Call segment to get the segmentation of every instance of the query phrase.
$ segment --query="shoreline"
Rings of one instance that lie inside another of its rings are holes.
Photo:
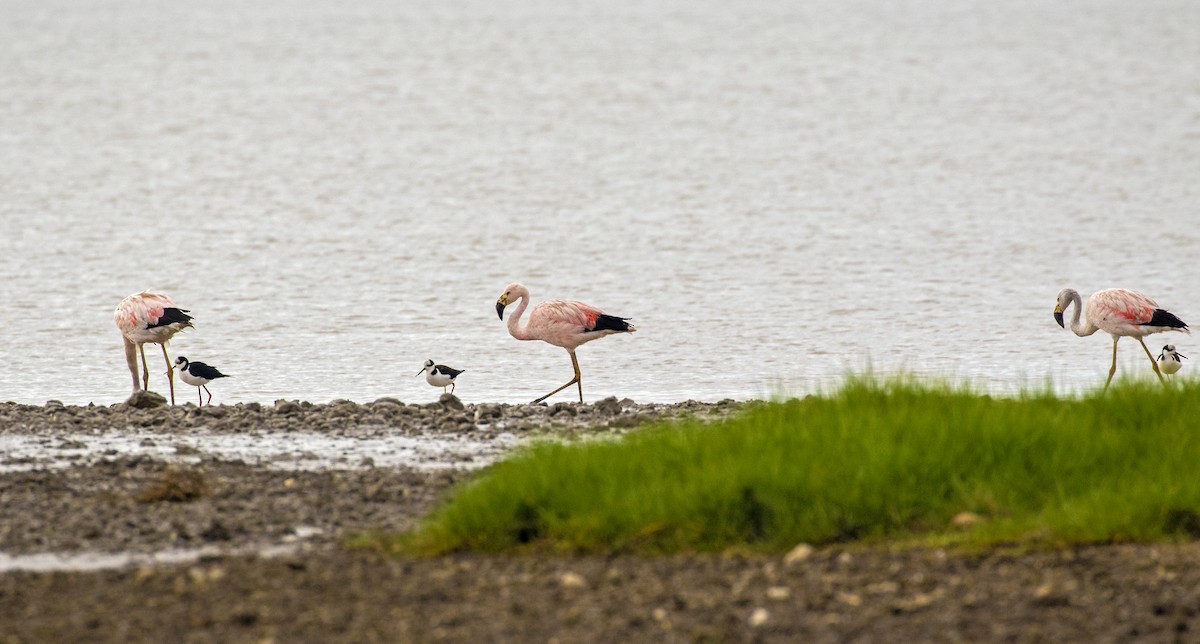
[[[395,559],[341,545],[347,535],[409,529],[486,462],[484,457],[448,466],[422,467],[354,456],[309,468],[307,456],[232,458],[203,444],[232,438],[261,443],[300,437],[337,438],[329,450],[378,441],[462,439],[506,455],[527,439],[557,436],[569,440],[621,435],[649,422],[687,418],[718,419],[745,407],[742,402],[645,404],[609,399],[590,404],[504,405],[407,404],[383,398],[371,403],[244,405],[169,408],[34,406],[0,403],[0,440],[38,441],[46,454],[73,453],[108,435],[128,434],[137,454],[98,445],[94,456],[51,467],[35,458],[25,470],[0,471],[0,553],[16,563],[0,573],[0,642],[213,640],[220,641],[649,641],[847,641],[1138,640],[1171,641],[1200,628],[1200,544],[1092,546],[1053,552],[968,554],[830,545],[785,556],[735,553],[660,556],[474,555]],[[78,556],[79,568],[105,554],[127,560],[95,569],[31,568],[39,559]],[[161,554],[189,552],[176,560]]]
[[[648,423],[685,418],[721,418],[741,409],[740,403],[641,404],[609,398],[593,404],[511,405],[463,405],[453,396],[436,403],[408,404],[387,397],[364,405],[341,400],[325,405],[283,400],[271,406],[251,404],[205,407],[163,405],[160,397],[149,396],[154,405],[144,409],[125,402],[108,407],[75,407],[49,403],[40,407],[0,402],[0,496],[5,522],[0,528],[0,552],[8,556],[74,553],[143,553],[195,547],[270,548],[294,542],[297,530],[309,532],[304,542],[326,546],[354,531],[399,530],[411,525],[457,482],[534,440],[546,438],[569,440],[618,436]],[[139,500],[146,491],[189,475],[199,488],[192,497],[162,502]]]

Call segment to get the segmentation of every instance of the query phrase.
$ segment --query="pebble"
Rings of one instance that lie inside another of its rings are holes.
[[[290,414],[298,412],[300,408],[299,404],[295,402],[283,400],[276,400],[274,408],[275,412],[279,414]]]
[[[984,521],[983,517],[977,514],[970,512],[960,512],[951,519],[951,526],[958,528],[968,528]]]
[[[783,586],[772,586],[767,589],[766,594],[769,599],[776,600],[784,600],[789,598],[791,593],[790,588]]]
[[[587,586],[586,580],[583,576],[573,572],[563,572],[559,579],[561,585],[565,588],[582,588]]]
[[[815,548],[811,545],[806,543],[801,543],[796,546],[784,556],[784,565],[790,565],[805,561],[815,552]]]
[[[862,605],[862,599],[860,595],[853,593],[838,591],[836,595],[837,600],[842,603],[852,607],[856,607]]]
[[[622,412],[622,407],[615,397],[609,397],[597,402],[594,406],[596,413],[607,416],[613,416],[618,415]]]
[[[152,409],[166,406],[167,402],[164,397],[154,392],[145,390],[140,390],[130,396],[125,402],[127,406],[137,409]]]
[[[446,393],[439,396],[438,404],[442,407],[449,410],[461,411],[465,409],[465,405],[454,394]]]

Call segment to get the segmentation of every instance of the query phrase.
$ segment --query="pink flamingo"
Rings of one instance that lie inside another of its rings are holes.
[[[124,298],[117,306],[114,312],[114,321],[122,333],[127,364],[132,375],[133,393],[148,387],[149,372],[144,351],[144,343],[156,343],[160,345],[167,363],[167,374],[170,388],[171,404],[175,405],[173,379],[174,371],[165,345],[176,332],[193,325],[187,311],[176,307],[174,302],[168,295],[144,291]],[[137,354],[140,350],[143,369],[142,380],[140,384],[137,372]]]
[[[578,385],[580,402],[583,403],[581,373],[575,353],[575,349],[586,342],[615,333],[633,332],[637,329],[624,318],[608,315],[593,306],[573,300],[545,300],[533,308],[527,323],[523,327],[519,322],[530,301],[530,294],[526,287],[518,283],[512,283],[506,287],[496,304],[496,310],[502,321],[505,306],[518,299],[520,303],[507,322],[509,333],[518,340],[541,340],[567,350],[570,355],[574,371],[573,379],[546,395],[535,400],[530,404],[536,404],[574,384]]]
[[[1065,328],[1063,314],[1072,303],[1075,308],[1070,330],[1082,338],[1102,329],[1113,337],[1113,355],[1105,390],[1109,385],[1116,370],[1117,343],[1120,337],[1129,336],[1137,338],[1149,359],[1156,374],[1165,386],[1165,381],[1155,359],[1146,346],[1142,338],[1149,334],[1168,331],[1180,331],[1190,334],[1187,324],[1173,314],[1159,307],[1155,301],[1140,292],[1122,288],[1114,288],[1097,291],[1090,296],[1086,308],[1086,323],[1081,324],[1081,297],[1076,290],[1068,288],[1062,290],[1058,295],[1054,316],[1058,324]]]

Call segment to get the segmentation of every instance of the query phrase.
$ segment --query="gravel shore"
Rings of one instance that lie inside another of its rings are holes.
[[[789,557],[734,554],[667,557],[488,557],[465,555],[427,559],[389,559],[372,552],[344,550],[339,543],[347,533],[408,529],[455,485],[535,436],[586,438],[631,432],[647,421],[688,417],[721,418],[745,406],[735,402],[650,405],[612,399],[584,405],[463,405],[453,398],[417,406],[387,398],[367,404],[347,402],[167,408],[150,397],[110,407],[0,404],[0,566],[0,643],[56,641],[845,641],[1195,641],[1200,624],[1200,544],[1098,546],[1051,553],[961,555],[932,550],[893,552],[842,547],[800,548]],[[391,448],[405,438],[438,445],[434,452]]]

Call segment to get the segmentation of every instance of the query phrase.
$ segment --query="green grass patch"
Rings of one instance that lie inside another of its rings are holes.
[[[933,544],[1050,546],[1081,543],[1190,539],[1200,535],[1200,477],[1193,473],[1200,460],[1200,384],[1183,381],[1168,389],[1149,382],[1121,382],[1108,391],[1070,399],[1036,391],[1008,398],[983,395],[966,388],[904,380],[851,379],[833,394],[755,405],[737,417],[717,423],[686,422],[649,428],[617,441],[576,444],[543,443],[489,469],[461,488],[412,534],[368,540],[390,549],[431,554],[468,550],[490,552],[533,550],[577,553],[715,551],[737,548],[781,552],[799,543],[897,542]],[[955,526],[954,518],[967,511],[982,518],[967,527]]]

